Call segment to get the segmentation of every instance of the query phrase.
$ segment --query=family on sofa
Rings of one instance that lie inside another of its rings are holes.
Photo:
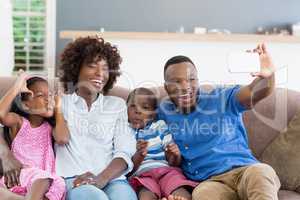
[[[64,86],[65,94],[58,92],[53,94],[46,80],[41,77],[30,77],[25,73],[21,73],[15,83],[0,100],[0,122],[4,127],[4,132],[0,138],[0,157],[4,174],[0,181],[0,200],[39,199],[60,200],[64,199],[73,200],[80,199],[97,200],[132,200],[136,199],[147,200],[157,199],[170,200],[232,200],[236,199],[263,200],[271,200],[278,199],[277,194],[281,184],[274,170],[269,165],[261,163],[253,156],[249,148],[247,135],[242,119],[242,113],[269,95],[274,89],[275,75],[272,60],[264,44],[260,44],[252,51],[260,56],[261,71],[251,74],[256,78],[247,86],[218,87],[209,92],[199,90],[197,70],[192,60],[185,56],[176,56],[169,59],[164,66],[164,86],[169,98],[159,103],[152,91],[146,88],[137,88],[130,93],[126,102],[120,98],[106,95],[113,86],[120,73],[121,58],[116,47],[98,37],[86,37],[77,39],[66,47],[61,57],[60,79]]]

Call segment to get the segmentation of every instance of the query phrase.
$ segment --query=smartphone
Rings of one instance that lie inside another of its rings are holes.
[[[163,147],[166,148],[167,146],[168,145],[174,142],[171,134],[169,132],[168,134],[164,136],[162,143],[163,143]]]
[[[229,52],[227,58],[227,63],[228,71],[231,73],[244,73],[259,72],[260,70],[260,62],[258,53],[244,52]]]
[[[157,136],[157,137],[149,139],[148,142],[148,148],[150,148],[154,146],[156,146],[162,143],[162,141],[160,137],[161,136]]]

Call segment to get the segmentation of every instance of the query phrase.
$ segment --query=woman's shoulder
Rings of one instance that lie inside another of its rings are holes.
[[[104,104],[104,105],[108,105],[116,107],[126,107],[126,103],[125,100],[119,97],[113,96],[105,96],[107,95],[103,96]]]
[[[65,101],[70,101],[72,98],[73,94],[63,94],[61,97],[62,100]]]

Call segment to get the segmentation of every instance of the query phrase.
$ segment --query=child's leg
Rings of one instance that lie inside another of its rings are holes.
[[[190,192],[186,189],[183,187],[179,187],[179,188],[175,190],[171,193],[172,194],[167,197],[169,198],[164,198],[161,200],[192,200],[192,196]]]
[[[158,200],[158,197],[152,192],[146,188],[144,187],[143,187],[139,190],[138,195],[138,199],[141,200]]]
[[[172,195],[179,196],[180,196],[186,199],[187,200],[192,200],[192,196],[190,192],[184,187],[181,187],[172,192]]]
[[[192,195],[190,189],[192,190],[198,183],[187,179],[179,168],[169,167],[168,167],[163,169],[167,171],[167,173],[160,179],[159,183],[164,197],[162,200],[192,200]]]
[[[2,187],[0,187],[0,194],[1,200],[23,200],[25,199],[24,196],[22,196],[15,194],[7,189]]]
[[[29,192],[27,194],[25,199],[28,200],[38,200],[45,199],[45,195],[49,189],[49,188],[51,184],[51,179],[38,179],[34,181],[31,187]]]

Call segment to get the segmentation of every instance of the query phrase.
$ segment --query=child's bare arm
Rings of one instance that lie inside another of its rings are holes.
[[[38,200],[45,199],[45,195],[48,191],[51,184],[52,180],[48,179],[39,179],[35,181],[34,181],[30,189],[25,198],[25,199],[34,200]]]
[[[64,118],[61,108],[61,98],[60,96],[56,96],[55,99],[55,115],[56,125],[54,128],[53,132],[53,136],[56,142],[57,143],[61,145],[69,143],[70,135],[67,123],[65,119]]]
[[[26,85],[26,81],[28,77],[28,75],[24,73],[22,73],[17,79],[15,83],[12,88],[9,89],[4,96],[0,101],[0,123],[4,125],[4,126],[11,127],[22,124],[22,120],[20,116],[14,113],[9,112],[11,105],[13,101],[19,93],[30,93],[32,96],[32,91],[29,90]]]

